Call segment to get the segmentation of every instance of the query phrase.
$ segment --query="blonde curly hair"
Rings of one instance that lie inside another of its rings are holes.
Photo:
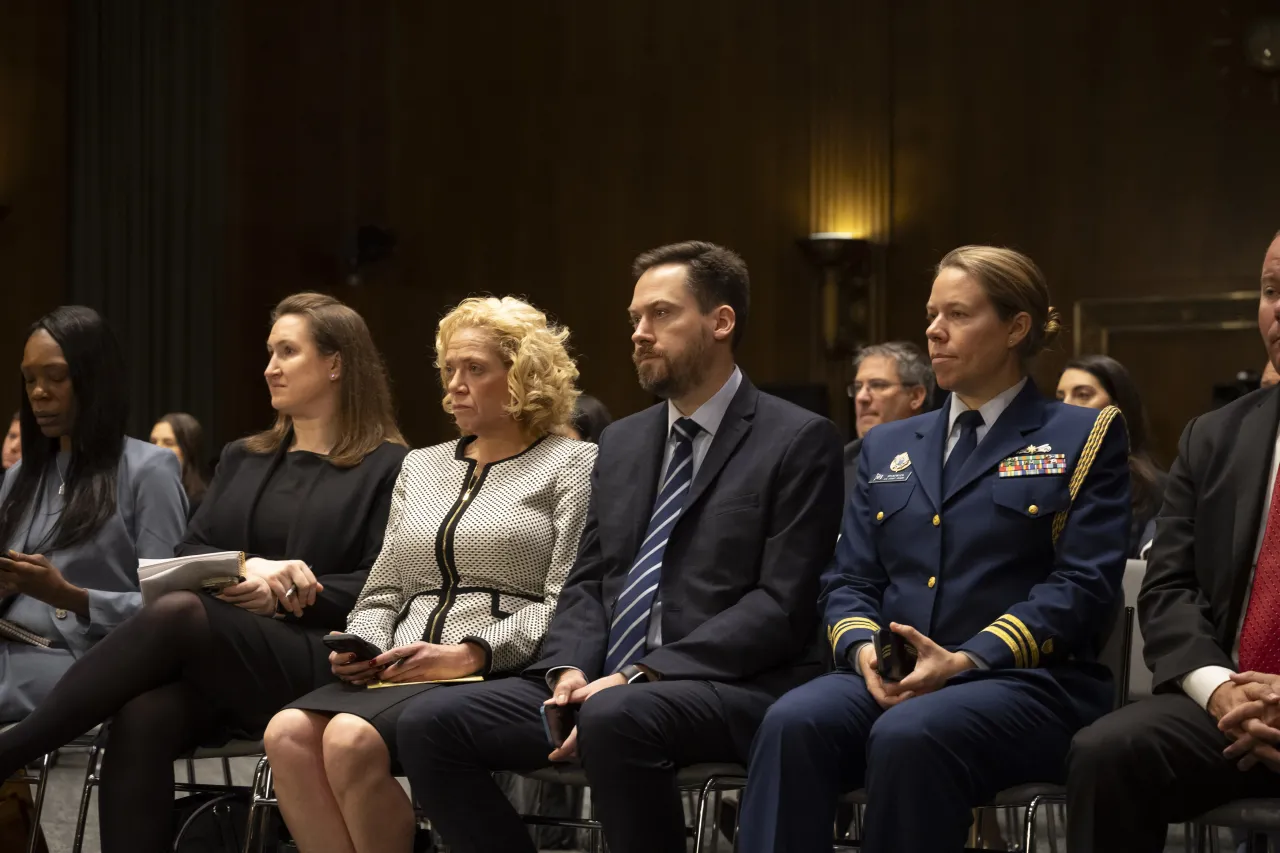
[[[530,434],[537,435],[563,431],[570,423],[580,392],[575,385],[579,372],[566,346],[571,332],[566,328],[550,321],[544,313],[524,300],[507,297],[472,297],[461,302],[440,321],[435,342],[436,356],[434,364],[440,371],[442,387],[449,388],[443,360],[450,341],[459,330],[473,328],[489,332],[501,360],[508,369],[507,384],[510,397],[504,410]],[[446,391],[441,404],[445,412],[453,414],[451,395]]]

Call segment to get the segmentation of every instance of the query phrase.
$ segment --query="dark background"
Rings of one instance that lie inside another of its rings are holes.
[[[1280,224],[1280,105],[1274,82],[1243,65],[1243,26],[1275,3],[951,2],[947,0],[682,0],[618,3],[272,1],[0,0],[0,204],[12,207],[0,230],[0,364],[16,367],[26,326],[60,301],[99,305],[126,340],[134,372],[136,432],[165,410],[188,408],[212,428],[215,445],[268,424],[271,415],[261,378],[268,309],[283,295],[306,288],[331,291],[364,313],[389,363],[405,434],[419,446],[449,437],[431,352],[436,319],[467,293],[523,293],[571,327],[584,387],[621,415],[645,405],[628,358],[629,260],[642,249],[682,238],[712,239],[740,250],[753,271],[753,313],[740,361],[756,383],[827,382],[836,406],[845,368],[818,352],[814,274],[794,242],[811,231],[847,230],[887,247],[878,266],[887,298],[881,326],[889,337],[921,340],[931,266],[951,247],[972,241],[1010,245],[1030,253],[1046,270],[1060,311],[1088,297],[1195,295],[1256,288],[1263,250]],[[1110,347],[1138,376],[1149,405],[1158,454],[1168,463],[1183,422],[1208,406],[1211,385],[1265,359],[1256,331],[1115,335]],[[399,237],[392,259],[369,267],[359,287],[347,284],[343,247],[359,224],[386,225]],[[1070,333],[1036,371],[1048,389],[1072,345]]]

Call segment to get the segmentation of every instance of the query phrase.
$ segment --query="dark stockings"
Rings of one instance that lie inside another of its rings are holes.
[[[173,760],[196,744],[216,717],[212,702],[198,690],[216,667],[213,638],[204,606],[194,593],[174,593],[159,599],[111,632],[72,666],[46,699],[21,723],[0,735],[0,778],[92,729],[96,725],[111,719],[99,806],[103,853],[159,853],[170,849],[172,841]]]

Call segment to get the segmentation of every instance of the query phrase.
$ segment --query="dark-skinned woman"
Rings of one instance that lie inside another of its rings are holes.
[[[113,333],[96,311],[80,306],[63,306],[34,324],[24,347],[21,371],[24,392],[20,412],[22,452],[0,490],[0,617],[49,642],[49,647],[0,639],[0,723],[24,719],[79,657],[141,607],[136,571],[140,558],[170,558],[183,535],[187,511],[177,461],[169,454],[125,435],[129,405],[124,360]]]

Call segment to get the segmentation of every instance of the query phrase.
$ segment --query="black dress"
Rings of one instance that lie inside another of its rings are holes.
[[[242,548],[250,556],[273,560],[298,559],[307,563],[325,589],[300,618],[289,615],[263,617],[210,596],[201,596],[218,648],[217,670],[209,676],[218,689],[209,692],[218,698],[219,731],[207,742],[259,737],[274,713],[294,699],[334,680],[321,638],[331,631],[343,631],[347,614],[381,548],[394,482],[406,450],[386,443],[352,468],[338,468],[319,455],[300,451],[265,456],[247,453],[239,443],[227,446],[214,481],[178,553]]]

